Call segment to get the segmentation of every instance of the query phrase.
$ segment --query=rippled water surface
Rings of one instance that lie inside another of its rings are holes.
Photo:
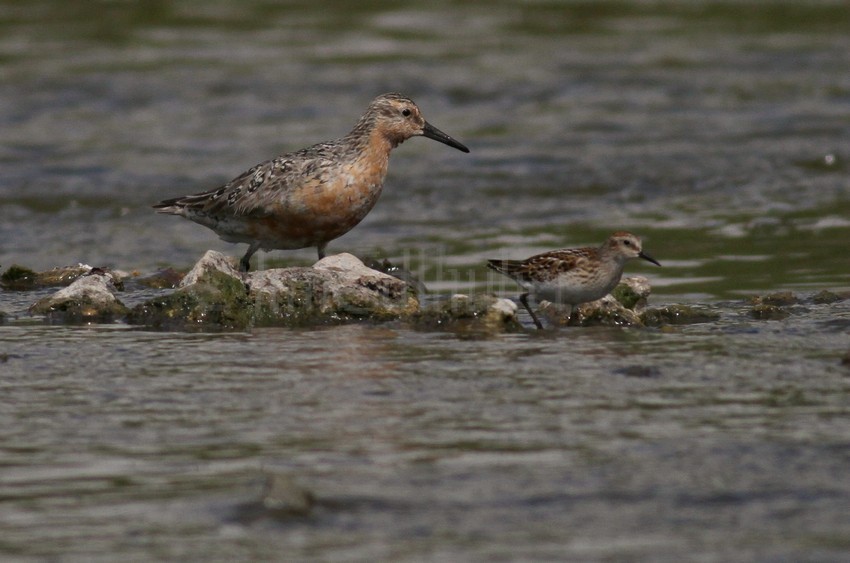
[[[223,243],[204,227],[153,213],[149,205],[163,198],[216,187],[260,160],[346,133],[375,94],[395,89],[415,98],[429,121],[471,147],[469,155],[417,138],[394,151],[383,196],[363,223],[328,248],[407,264],[436,293],[494,290],[513,296],[517,289],[485,272],[485,258],[517,258],[550,248],[599,243],[613,230],[632,229],[665,267],[634,264],[629,270],[651,278],[654,304],[694,302],[720,313],[719,321],[660,330],[569,328],[495,335],[417,331],[402,323],[206,334],[148,332],[119,325],[52,327],[24,314],[40,293],[0,292],[7,323],[0,327],[0,554],[4,560],[575,560],[840,561],[850,552],[850,301],[819,303],[813,293],[850,290],[850,165],[850,8],[839,2],[598,2],[330,3],[200,2],[76,3],[0,1],[0,264],[44,269],[79,262],[139,272],[188,267],[209,247],[240,256],[245,247]],[[316,496],[312,511],[302,516],[262,508],[263,484],[271,475],[290,479]],[[802,297],[783,320],[754,320],[745,298],[782,289]],[[261,264],[310,264],[315,250],[261,254]]]

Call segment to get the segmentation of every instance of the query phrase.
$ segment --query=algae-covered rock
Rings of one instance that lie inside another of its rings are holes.
[[[517,314],[517,306],[513,301],[487,294],[475,294],[471,295],[455,294],[448,299],[428,304],[414,318],[415,324],[421,328],[448,328],[459,327],[470,328],[475,327],[487,330],[500,330],[521,328]]]
[[[178,289],[168,295],[150,300],[134,308],[129,318],[130,323],[171,328],[240,329],[256,325],[288,325],[368,318],[382,320],[410,315],[418,310],[418,301],[404,281],[368,268],[355,257],[345,254],[327,257],[312,267],[281,268],[243,274],[236,270],[231,259],[218,252],[208,251],[180,283]]]
[[[575,309],[569,319],[569,325],[578,326],[642,326],[641,317],[633,310],[624,306],[611,294],[596,301],[579,305]]]
[[[257,324],[295,324],[368,318],[376,320],[382,320],[406,317],[418,311],[419,305],[415,293],[405,281],[367,267],[357,258],[349,254],[344,253],[323,258],[312,267],[288,268],[267,270],[251,273],[247,281],[249,292],[254,304],[255,320]]]
[[[249,327],[253,320],[253,308],[241,273],[236,270],[232,260],[219,252],[207,251],[180,283],[173,293],[152,299],[133,308],[128,318],[130,324],[141,324],[156,328],[176,329],[237,330]]]
[[[134,283],[140,286],[153,289],[163,289],[176,288],[184,278],[184,274],[171,268],[167,268],[149,275],[135,278]]]
[[[209,270],[196,279],[195,283],[181,287],[170,294],[152,299],[133,308],[128,317],[130,324],[141,324],[156,328],[177,329],[233,330],[247,328],[253,323],[253,308],[243,281],[217,270]]]
[[[751,298],[749,302],[753,305],[750,310],[750,316],[756,319],[763,320],[781,320],[790,316],[790,312],[783,307],[796,304],[800,301],[795,294],[789,291],[784,291]]]
[[[720,314],[705,307],[691,306],[679,304],[677,305],[670,305],[659,308],[651,308],[644,311],[641,315],[642,322],[647,326],[657,327],[667,325],[681,325],[711,322],[718,320],[720,318]]]
[[[813,303],[818,304],[829,304],[845,300],[850,296],[845,293],[837,293],[827,290],[822,290],[813,296],[812,299]]]
[[[237,268],[233,258],[216,251],[208,250],[179,283],[178,287],[183,288],[197,283],[207,274],[211,272],[218,272],[230,277],[241,280],[244,276]]]
[[[37,272],[21,266],[15,265],[10,266],[0,277],[0,286],[7,290],[26,291],[49,287],[63,287],[68,286],[78,279],[94,270],[103,271],[81,263],[75,266],[59,267],[42,272]],[[111,272],[109,272],[115,283],[120,287],[120,277]]]
[[[631,276],[623,278],[611,293],[612,297],[626,308],[636,312],[639,312],[646,308],[651,291],[651,287],[648,278],[641,276]]]
[[[108,322],[124,316],[129,310],[114,296],[117,289],[112,276],[105,272],[94,269],[91,274],[80,277],[70,285],[51,295],[40,300],[30,307],[30,314],[45,314],[49,320],[67,323]]]
[[[622,279],[616,288],[608,295],[596,301],[581,304],[572,308],[568,306],[542,301],[538,310],[541,315],[545,317],[550,324],[557,326],[641,326],[643,323],[638,313],[646,307],[651,290],[648,279],[642,276],[631,276]]]
[[[750,315],[754,318],[760,320],[781,320],[790,316],[789,312],[778,305],[761,303],[753,306],[750,311]]]
[[[0,275],[0,286],[7,290],[15,290],[17,291],[35,289],[35,280],[37,273],[27,268],[17,265],[12,265]]]
[[[795,304],[799,302],[798,298],[793,292],[787,291],[777,292],[761,296],[757,296],[750,299],[751,304],[757,306],[762,305],[775,306],[780,307]]]

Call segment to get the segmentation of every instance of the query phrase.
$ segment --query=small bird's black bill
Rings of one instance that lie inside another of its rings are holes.
[[[423,136],[440,142],[466,153],[470,152],[467,147],[450,136],[444,133],[426,121],[423,128]]]
[[[661,264],[656,260],[649,255],[643,252],[640,252],[638,256],[643,259],[652,263],[660,267],[661,267]]]

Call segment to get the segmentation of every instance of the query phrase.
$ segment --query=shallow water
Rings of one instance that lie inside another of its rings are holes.
[[[186,268],[210,247],[239,256],[245,246],[227,245],[202,227],[148,209],[158,199],[215,187],[260,160],[347,132],[374,94],[395,89],[413,96],[429,121],[471,147],[469,156],[420,138],[395,150],[382,200],[364,222],[328,249],[389,258],[414,270],[435,293],[496,290],[511,297],[517,288],[484,270],[485,258],[516,258],[555,247],[600,243],[613,229],[635,230],[664,268],[635,264],[628,270],[651,278],[654,304],[693,302],[720,312],[720,321],[660,331],[580,328],[498,335],[416,331],[400,323],[210,334],[152,333],[123,326],[57,327],[24,316],[39,294],[0,292],[0,309],[13,317],[0,330],[0,555],[9,560],[225,559],[406,560],[842,560],[850,548],[850,433],[849,302],[816,305],[809,297],[820,289],[850,290],[847,118],[850,113],[850,9],[840,3],[584,3],[342,4],[226,2],[68,4],[0,1],[0,262],[41,269],[78,262],[147,273],[165,265]],[[311,515],[244,517],[241,507],[258,499],[267,474],[287,474],[317,496]],[[787,289],[804,297],[783,321],[752,320],[745,297]],[[310,263],[314,250],[261,254],[261,265]]]

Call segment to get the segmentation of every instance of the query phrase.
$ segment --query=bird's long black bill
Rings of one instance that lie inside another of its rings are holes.
[[[643,252],[640,252],[638,256],[643,259],[648,261],[660,267],[661,267],[661,264],[656,260],[649,255]]]
[[[440,142],[457,149],[465,153],[469,153],[470,151],[467,147],[450,136],[444,133],[426,121],[423,128],[423,136]]]

